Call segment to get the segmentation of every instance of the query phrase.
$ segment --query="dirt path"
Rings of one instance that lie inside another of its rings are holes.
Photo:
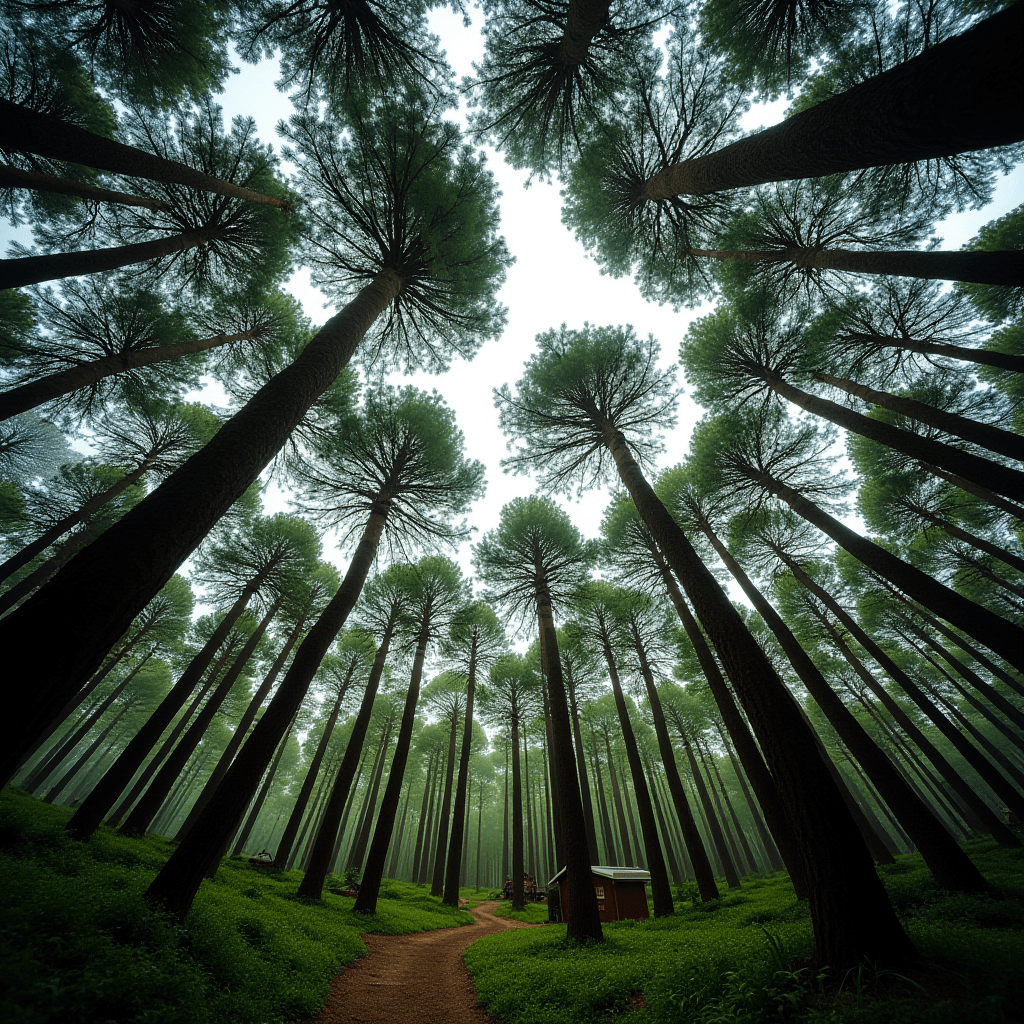
[[[323,1010],[312,1024],[481,1024],[488,1024],[489,1019],[485,1011],[476,1005],[476,991],[462,960],[462,952],[479,938],[512,928],[537,927],[507,918],[496,918],[492,912],[500,903],[487,901],[471,911],[475,924],[401,936],[363,935],[369,953],[346,968],[335,978]]]

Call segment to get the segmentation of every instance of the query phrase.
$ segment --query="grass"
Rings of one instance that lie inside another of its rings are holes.
[[[4,924],[0,941],[0,1020],[31,1024],[73,1021],[77,1024],[278,1024],[304,1019],[319,1011],[336,970],[366,952],[359,933],[402,934],[471,923],[470,913],[444,906],[423,887],[385,879],[376,916],[353,915],[354,900],[327,894],[321,902],[296,898],[300,872],[259,873],[242,858],[225,861],[215,880],[205,882],[184,925],[147,905],[140,897],[170,852],[171,844],[161,838],[128,839],[102,828],[88,844],[70,842],[62,828],[71,811],[42,803],[10,787],[0,795],[0,910]]]
[[[494,910],[494,915],[498,917],[510,917],[516,920],[535,924],[548,922],[548,909],[547,904],[533,903],[526,903],[524,910],[513,912],[511,902],[503,901],[501,905]]]
[[[1024,851],[999,849],[992,841],[975,841],[967,847],[994,888],[986,896],[963,896],[937,890],[919,855],[908,855],[880,871],[891,898],[928,966],[901,974],[865,968],[840,979],[814,974],[808,966],[813,943],[805,904],[797,901],[787,876],[750,879],[712,904],[693,903],[691,886],[682,886],[674,918],[604,925],[605,943],[587,946],[567,945],[564,925],[506,932],[477,941],[464,955],[483,1005],[506,1024],[600,1024],[628,1017],[630,1024],[757,1024],[767,1021],[843,1022],[849,1024],[1000,1024],[1020,1020],[1024,986],[1020,964],[1024,963]]]

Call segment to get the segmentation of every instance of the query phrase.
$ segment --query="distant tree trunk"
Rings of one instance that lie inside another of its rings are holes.
[[[49,652],[31,690],[12,699],[11,720],[0,721],[1,779],[8,780],[24,749],[95,670],[105,654],[179,566],[283,446],[312,404],[333,384],[371,325],[396,297],[403,283],[394,271],[384,270],[318,332],[295,360],[272,379],[195,454],[136,507],[75,558],[43,590],[0,622],[0,649],[20,649],[26,645]],[[257,780],[247,779],[254,789],[291,717],[291,697],[282,698],[281,713],[273,709],[282,693],[290,694],[295,664],[217,792],[227,799],[225,786],[251,747]],[[317,647],[323,652],[337,633],[336,629],[324,643],[315,625],[295,658],[300,667]],[[66,628],[66,642],[56,648],[48,642],[53,625],[69,606],[78,610]],[[226,826],[229,818],[221,814],[218,820]],[[250,792],[238,803],[249,804]]]
[[[502,883],[511,878],[509,862],[509,742],[506,742],[505,747],[504,801],[503,806],[502,853]]]
[[[475,888],[477,892],[481,891],[480,879],[481,869],[482,827],[483,796],[484,790],[483,786],[478,787],[478,820],[475,867],[476,871]]]
[[[1008,501],[989,488],[948,470],[944,469],[925,459],[920,459],[916,461],[918,466],[927,472],[951,483],[957,487],[980,498],[992,506],[1019,520],[1024,520],[1024,507]]]
[[[326,792],[328,781],[328,775],[326,771],[321,779],[312,802],[308,807],[308,813],[304,815],[301,829],[298,833],[287,858],[283,862],[279,862],[285,871],[291,871],[304,844],[311,825],[317,821],[326,798]]]
[[[462,831],[462,851],[459,881],[460,886],[466,886],[468,883],[469,837],[469,827],[470,823],[468,814],[464,814],[464,827]],[[472,796],[472,780],[468,778],[467,782],[466,801],[470,801]]]
[[[121,175],[180,185],[289,210],[289,204],[212,176],[183,164],[104,137],[53,116],[36,111],[0,98],[0,144],[7,149],[25,152],[65,162],[75,163]]]
[[[595,749],[592,754],[597,786],[603,838],[605,849],[605,856],[609,865],[615,864],[618,860],[616,852],[617,848],[615,842],[605,791],[601,769],[601,763]],[[596,740],[591,732],[596,748]]]
[[[73,196],[87,201],[108,203],[145,208],[153,212],[168,209],[168,205],[160,200],[136,196],[106,189],[83,182],[0,164],[0,188],[20,188],[33,191]]]
[[[275,855],[275,863],[279,866],[288,861],[301,819],[304,812],[324,758],[336,724],[341,704],[349,687],[355,667],[355,661],[353,661],[343,683],[338,689],[334,703],[325,724],[302,785]]]
[[[1024,253],[1016,251],[950,251],[946,252],[911,250],[889,251],[804,248],[789,248],[758,251],[731,251],[684,248],[679,251],[680,257],[699,256],[725,260],[752,262],[792,263],[795,267],[825,269],[864,274],[958,281],[1008,287],[1019,285],[1024,278]]]
[[[385,728],[381,743],[379,762],[375,767],[368,792],[362,825],[357,834],[356,842],[349,856],[350,865],[361,869],[372,824],[373,824],[379,790],[391,737],[392,722],[389,720]],[[383,877],[384,867],[388,847],[385,846],[380,866],[380,877]],[[397,815],[397,802],[393,811]]]
[[[437,760],[431,790],[422,850],[419,862],[419,868],[414,878],[416,884],[426,884],[428,879],[429,855],[431,840],[435,833],[436,812],[439,808],[440,795],[443,784],[442,775],[446,770],[446,761],[444,751],[437,750]]]
[[[428,758],[427,768],[420,810],[411,871],[411,881],[418,883],[422,852],[428,817],[428,810],[433,789],[433,775],[436,752],[432,752]]]
[[[124,835],[143,834],[160,808],[191,755],[205,735],[214,717],[235,684],[284,600],[279,597],[269,608],[192,724],[173,750],[147,790],[119,830]]]
[[[290,728],[280,742],[257,795],[253,802],[248,814],[236,837],[232,855],[236,856],[242,853],[262,808],[268,796],[279,765],[291,733]]]
[[[367,858],[353,912],[368,915],[375,914],[385,859],[390,843],[412,737],[426,647],[429,639],[429,624],[424,619],[417,640],[410,682],[388,780]]]
[[[843,391],[866,402],[929,425],[996,453],[1018,461],[1024,461],[1024,439],[1010,431],[954,413],[943,410],[923,402],[871,388],[867,386],[822,372],[815,372],[812,376],[820,382]],[[1022,266],[1018,283],[1024,280],[1024,266]],[[1024,261],[1024,252],[1016,254]]]
[[[443,903],[452,906],[458,906],[458,880],[455,867],[462,859],[461,854],[466,845],[463,833],[468,820],[467,814],[469,765],[471,755],[477,662],[477,639],[475,635],[471,641],[470,654],[467,669],[467,693],[463,734],[452,822],[451,838],[447,858],[448,865],[444,883]]]
[[[386,877],[397,879],[401,857],[403,850],[403,842],[407,818],[411,797],[411,791],[407,790],[406,797],[399,825],[397,837],[392,853]]]
[[[107,812],[138,770],[164,730],[184,704],[242,613],[252,596],[264,582],[262,574],[257,574],[245,587],[204,646],[194,658],[159,706],[65,825],[65,829],[75,838],[85,841],[91,837]]]
[[[177,842],[182,840],[212,796],[253,724],[295,644],[298,640],[304,627],[304,622],[300,619],[291,631],[260,686],[251,699],[246,711],[237,725],[215,768],[175,837]]]
[[[670,879],[679,881],[682,876],[673,846],[672,838],[661,803],[660,796],[657,788],[653,769],[648,758],[644,757],[644,763],[645,775],[664,848]]]
[[[664,199],[680,194],[697,195],[777,181],[783,181],[950,156],[960,153],[1012,144],[1024,138],[1024,123],[1014,97],[1021,78],[1020,49],[1022,10],[1014,4],[969,29],[888,70],[781,122],[703,157],[666,167],[648,182],[645,199]]]
[[[512,850],[511,861],[512,883],[512,911],[520,911],[524,909],[524,887],[523,883],[524,865],[524,837],[522,779],[519,724],[518,711],[514,711],[511,720],[512,829]]]
[[[256,332],[251,329],[233,334],[224,334],[204,339],[196,339],[171,345],[158,346],[111,356],[77,365],[69,369],[49,375],[0,393],[0,421],[35,408],[44,403],[87,387],[107,377],[195,353],[204,352],[219,347],[252,338]]]
[[[447,763],[444,792],[439,817],[434,850],[430,895],[435,896],[442,896],[444,889],[445,867],[445,857],[448,845],[454,775],[456,765],[458,716],[453,711],[449,732]]]
[[[723,800],[740,846],[750,868],[750,873],[756,873],[758,869],[758,863],[730,798],[718,765],[716,760],[709,753],[709,760],[721,791]]]
[[[936,341],[921,341],[914,339],[894,336],[888,337],[872,333],[846,336],[876,347],[895,348],[927,355],[936,355],[994,367],[1011,372],[1024,373],[1024,357],[981,349],[977,349]]]
[[[624,866],[631,866],[636,864],[624,812],[624,807],[610,744],[610,739],[608,729],[602,729],[605,742],[609,777],[618,827],[620,842],[624,858]]]
[[[581,731],[574,684],[570,670],[565,669],[565,679],[570,709],[578,773],[586,825],[589,854],[593,863],[599,863],[599,854],[592,794],[586,764],[586,758]]]
[[[130,705],[125,704],[80,756],[75,761],[64,774],[50,789],[44,798],[44,802],[53,803],[56,798],[70,783],[81,770],[127,712],[131,709]]]

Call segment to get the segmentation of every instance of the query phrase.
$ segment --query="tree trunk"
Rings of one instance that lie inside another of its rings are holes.
[[[699,525],[717,553],[778,641],[798,676],[845,746],[852,754],[918,848],[937,884],[948,891],[967,892],[984,892],[988,887],[979,870],[926,804],[913,792],[885,754],[871,738],[824,677],[777,612],[756,587],[706,521],[702,520]]]
[[[710,758],[697,739],[697,753],[714,807],[715,815],[723,834],[731,858],[739,877],[744,877],[754,872],[752,858],[744,856],[739,841],[739,836],[734,834],[721,797],[716,787],[713,773],[709,764]]]
[[[814,379],[859,398],[866,402],[905,416],[918,422],[925,423],[984,448],[1017,461],[1024,461],[1024,439],[1010,431],[954,413],[949,412],[923,402],[882,391],[822,372],[814,372]]]
[[[193,659],[171,690],[64,827],[75,839],[86,840],[90,838],[118,797],[129,783],[165,729],[185,703],[211,662],[215,653],[222,645],[253,595],[263,583],[263,577],[259,575],[250,580],[202,649]]]
[[[608,669],[628,762],[651,879],[654,917],[671,916],[675,911],[668,872],[660,842],[652,803],[635,737],[629,718],[609,634],[602,629],[602,646]]]
[[[648,182],[645,198],[653,201],[681,194],[696,195],[775,182],[951,156],[960,153],[1013,144],[1024,138],[1024,123],[1016,96],[1022,75],[1020,46],[1022,10],[1014,4],[959,35],[929,48],[919,55],[779,123],[703,157],[666,167]]]
[[[559,45],[559,58],[564,69],[574,68],[586,61],[592,41],[608,19],[611,4],[610,0],[569,0],[565,26]]]
[[[126,704],[121,708],[110,722],[64,774],[50,789],[44,798],[44,802],[53,803],[56,798],[67,786],[84,766],[114,728],[131,708]]]
[[[149,902],[162,905],[182,919],[187,913],[208,867],[219,861],[221,850],[238,825],[280,740],[287,730],[325,653],[334,640],[359,596],[374,559],[389,505],[375,502],[346,574],[337,592],[301,644],[276,694],[235,759],[217,790],[185,839],[178,845],[144,895]]]
[[[509,840],[509,740],[506,736],[505,753],[505,764],[504,787],[502,845],[502,884],[511,878],[509,862],[509,853],[510,849]]]
[[[276,852],[274,860],[278,866],[287,863],[304,813],[318,775],[336,724],[342,701],[348,689],[355,666],[354,659],[345,680],[338,690],[335,700],[312,758]]]
[[[864,274],[958,281],[1005,287],[1019,286],[1024,277],[1024,253],[1017,251],[950,251],[946,252],[909,250],[890,251],[801,248],[787,248],[771,250],[733,251],[684,248],[679,251],[680,258],[690,256],[749,262],[790,263],[799,268],[812,268]]]
[[[49,281],[112,271],[124,267],[157,259],[203,245],[217,236],[216,232],[208,229],[195,229],[139,243],[100,249],[85,250],[0,260],[0,289],[23,287]]]
[[[399,865],[403,851],[403,842],[411,796],[411,791],[407,790],[402,814],[400,819],[396,842],[391,857],[387,872],[388,878],[398,879]]]
[[[794,386],[777,374],[766,370],[760,373],[766,384],[782,398],[849,431],[866,437],[914,459],[942,467],[966,479],[971,480],[1017,501],[1024,500],[1024,473],[949,445],[864,415],[837,403],[810,394]]]
[[[434,850],[430,896],[442,896],[444,890],[445,870],[445,857],[448,846],[453,784],[456,764],[458,715],[453,711],[449,732],[447,767],[444,792],[439,817]]]
[[[618,862],[615,840],[600,765],[600,760],[596,753],[596,740],[591,732],[595,748],[592,755],[597,786],[603,839],[605,848],[606,863],[613,864]]]
[[[35,685],[11,698],[10,716],[0,723],[0,748],[3,752],[2,779],[8,779],[24,748],[89,677],[103,657],[182,562],[278,452],[313,403],[332,384],[351,357],[367,329],[398,294],[402,281],[393,271],[384,270],[321,329],[299,356],[262,388],[209,442],[129,513],[80,554],[44,589],[0,623],[0,649],[48,651],[48,660],[40,663]],[[66,621],[63,644],[56,647],[51,643],[53,621]],[[77,615],[66,620],[65,610],[74,607]]]
[[[656,547],[653,554],[674,606],[692,645],[726,728],[736,745],[739,758],[749,778],[773,836],[779,848],[798,898],[808,899],[808,885],[795,839],[785,815],[777,784],[767,766],[747,723],[740,712],[699,626],[684,599],[661,551]]]
[[[670,879],[678,881],[682,879],[682,875],[673,844],[673,836],[664,812],[653,769],[649,758],[645,756],[643,760],[645,772],[645,777],[650,793],[659,831],[662,838]]]
[[[797,491],[772,476],[755,471],[754,479],[790,507],[794,512],[819,529],[866,566],[911,597],[988,647],[1018,669],[1024,669],[1024,630],[945,586],[930,576],[847,527]]]
[[[634,858],[628,827],[626,822],[622,797],[615,769],[608,731],[606,727],[603,732],[606,748],[608,770],[618,828],[620,847],[623,851],[624,866],[632,866],[637,864],[638,856]]]
[[[94,202],[104,202],[122,205],[145,208],[153,212],[169,209],[168,205],[160,200],[136,196],[106,189],[83,182],[38,172],[25,170],[8,165],[0,164],[0,188],[18,188],[71,196]]]
[[[362,877],[359,893],[353,908],[354,913],[369,915],[375,914],[385,861],[390,844],[414,727],[425,653],[430,634],[430,625],[426,618],[422,622],[416,646],[410,682],[388,780]]]
[[[447,868],[444,883],[443,903],[457,908],[459,883],[457,868],[462,859],[462,853],[465,843],[463,835],[464,827],[468,820],[466,811],[468,796],[467,792],[469,764],[471,754],[477,659],[477,637],[471,639],[471,645],[467,676],[467,692],[463,735],[453,813],[451,837],[447,858]]]
[[[215,348],[252,338],[255,332],[250,330],[133,351],[79,364],[69,369],[52,374],[0,393],[0,421],[29,410],[54,399],[87,387],[107,377],[191,354],[208,351]]]
[[[321,898],[324,882],[331,863],[334,844],[339,835],[342,814],[360,759],[374,703],[397,621],[397,614],[393,614],[387,624],[370,672],[363,698],[322,820],[307,863],[304,877],[297,895],[317,899]]]
[[[989,542],[966,531],[949,521],[910,501],[903,499],[900,503],[903,508],[922,519],[926,523],[936,526],[952,538],[960,541],[991,557],[1001,561],[1020,572],[1024,572],[1024,560],[1014,553]]]
[[[719,895],[712,868],[688,803],[678,771],[663,709],[643,642],[635,623],[631,623],[631,633],[645,686],[664,772],[702,901],[707,902],[719,899]]]
[[[187,817],[175,837],[176,841],[181,841],[212,796],[255,720],[264,702],[306,624],[301,618],[293,628],[258,689],[251,699],[249,704],[219,760]]]
[[[599,863],[599,856],[592,794],[587,770],[574,685],[570,670],[565,670],[565,681],[569,703],[578,773],[587,832],[588,847],[592,863]]]
[[[790,695],[728,598],[644,478],[620,431],[610,428],[606,439],[619,473],[640,514],[681,583],[716,648],[754,728],[770,770],[777,783],[791,831],[798,838],[806,875],[817,963],[844,970],[868,958],[879,964],[896,964],[914,960],[916,953],[895,913],[835,782],[826,770]]]
[[[75,163],[117,174],[182,185],[222,195],[289,210],[291,205],[194,169],[184,164],[115,141],[46,114],[37,112],[0,98],[0,145],[6,149],[25,152],[65,162]]]
[[[945,470],[925,460],[918,460],[919,467],[927,472],[946,480],[961,489],[980,498],[992,506],[1017,519],[1024,521],[1024,507],[1007,501],[989,488],[978,484],[962,476]]]
[[[475,889],[477,892],[481,891],[481,863],[482,841],[482,821],[483,799],[484,787],[481,785],[478,789],[478,820],[475,867]]]
[[[411,881],[415,883],[418,881],[424,842],[427,831],[427,825],[429,814],[430,801],[433,791],[433,775],[436,752],[432,752],[428,758],[427,768],[422,798],[411,870]]]
[[[535,595],[542,649],[547,661],[546,669],[552,725],[553,754],[552,761],[562,817],[562,829],[566,853],[567,923],[567,939],[578,942],[603,941],[603,936],[589,859],[582,802],[573,751],[571,727],[546,572],[538,554],[535,566],[536,574]]]
[[[291,730],[290,728],[279,744],[273,760],[266,773],[259,791],[250,809],[249,813],[235,838],[235,844],[231,854],[236,856],[242,853],[263,806],[269,794],[278,767],[289,739]]]
[[[520,739],[518,721],[518,713],[514,711],[511,722],[512,826],[511,834],[512,911],[520,911],[524,909],[524,833]]]
[[[381,741],[379,760],[374,766],[371,776],[360,825],[356,833],[356,840],[349,854],[349,866],[362,870],[363,862],[376,807],[378,794],[391,735],[392,721],[389,719],[384,729]],[[383,852],[380,868],[380,876],[383,877],[384,867],[388,846]],[[394,810],[397,815],[397,802]]]

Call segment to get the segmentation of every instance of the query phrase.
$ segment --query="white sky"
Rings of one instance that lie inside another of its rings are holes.
[[[508,309],[508,323],[502,338],[486,343],[472,362],[457,361],[449,373],[436,377],[421,373],[406,379],[423,388],[438,390],[453,410],[466,437],[467,453],[487,466],[487,492],[468,518],[479,536],[496,526],[502,506],[514,497],[533,492],[530,478],[505,476],[498,463],[506,451],[492,399],[492,388],[520,378],[523,364],[533,351],[535,335],[564,322],[573,329],[587,321],[598,325],[631,323],[639,335],[653,334],[661,343],[663,364],[672,364],[688,323],[711,308],[679,311],[645,302],[630,280],[604,277],[561,222],[558,186],[535,182],[524,189],[528,174],[510,169],[496,152],[489,152],[489,165],[501,188],[502,233],[515,260],[499,298]],[[266,61],[257,66],[242,64],[220,99],[227,123],[236,114],[255,118],[260,139],[281,148],[274,126],[293,111],[289,99],[273,87],[278,74],[276,62]],[[434,10],[430,17],[432,28],[441,38],[458,79],[473,74],[472,63],[483,55],[482,15],[474,8],[470,28],[449,10]],[[1018,205],[1024,197],[1024,169],[1020,168],[998,184],[995,201],[982,211],[951,216],[936,232],[944,237],[943,248],[956,249],[976,233],[980,226]],[[689,436],[702,411],[685,394],[678,405],[678,426],[666,438],[667,451],[659,463],[664,467],[678,462],[687,450]],[[566,503],[567,510],[585,536],[596,536],[608,494],[594,491],[578,502]],[[314,323],[322,323],[335,311],[309,283],[307,272],[299,270],[288,285]],[[786,102],[757,106],[746,116],[744,127],[751,129],[781,121]],[[266,511],[288,510],[286,496],[270,488],[264,496]],[[326,539],[325,556],[343,570],[348,560]],[[464,544],[456,556],[468,576],[471,572],[469,543]],[[196,398],[221,405],[223,397],[211,387]],[[26,232],[3,226],[3,237],[29,241]]]

